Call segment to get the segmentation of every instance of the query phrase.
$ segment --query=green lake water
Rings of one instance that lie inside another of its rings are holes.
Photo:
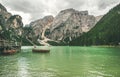
[[[32,53],[31,49],[33,48],[31,47],[22,47],[22,51],[21,52],[14,55],[6,56],[0,56],[0,77],[120,77],[120,48],[114,47],[77,47],[61,46],[56,47],[52,46],[50,48],[49,46],[50,52],[51,53]],[[40,47],[38,48],[42,48],[44,47]]]

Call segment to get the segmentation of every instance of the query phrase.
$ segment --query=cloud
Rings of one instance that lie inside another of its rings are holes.
[[[22,18],[23,23],[26,24],[30,23],[31,18],[32,19],[30,14],[29,13],[25,13],[20,11],[13,11],[9,9],[9,12],[12,12],[13,14],[17,14],[21,16]]]
[[[8,11],[9,11],[14,14],[20,14],[23,18],[23,20],[25,24],[30,22],[31,21],[38,19],[40,19],[40,18],[45,16],[46,15],[52,15],[54,16],[58,14],[58,12],[64,9],[71,8],[73,8],[77,10],[88,10],[90,14],[95,15],[99,15],[104,14],[110,10],[108,9],[110,9],[116,5],[116,4],[120,3],[120,0],[1,0],[0,3],[2,3],[6,8],[7,6]]]
[[[111,6],[111,5],[115,5],[119,3],[120,3],[120,0],[105,0],[103,1],[99,0],[98,2],[98,6],[99,10],[103,10]]]

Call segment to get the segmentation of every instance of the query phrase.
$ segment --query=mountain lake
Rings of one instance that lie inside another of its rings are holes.
[[[37,48],[48,48],[50,49],[50,53],[32,53],[32,50],[33,46],[23,46],[21,52],[13,55],[5,56],[0,55],[0,77],[120,77],[120,48],[118,47],[88,47],[70,46],[49,46],[51,47],[40,46]]]

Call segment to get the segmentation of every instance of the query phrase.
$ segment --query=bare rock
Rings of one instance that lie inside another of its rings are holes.
[[[60,11],[60,12],[55,18],[52,24],[49,29],[50,29],[50,33],[48,37],[49,38],[57,41],[58,40],[66,40],[66,37],[68,41],[72,40],[72,39],[77,37],[81,35],[83,32],[87,32],[95,25],[96,21],[95,17],[91,15],[88,14],[88,11],[78,11],[74,9],[68,9],[64,10]]]

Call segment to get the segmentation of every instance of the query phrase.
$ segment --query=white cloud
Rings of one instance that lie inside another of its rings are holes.
[[[16,11],[10,9],[10,8],[6,9],[11,13],[13,14],[11,15],[21,15],[23,23],[26,24],[30,23],[31,17],[32,16],[28,13],[25,13],[21,11]]]
[[[54,15],[58,14],[58,12],[64,9],[71,8],[73,8],[77,10],[88,10],[90,14],[95,15],[101,15],[106,13],[107,12],[113,7],[117,4],[120,3],[120,0],[1,0],[0,3],[2,3],[6,8],[7,6],[7,10],[9,7],[10,10],[7,11],[9,11],[14,14],[20,14],[22,16],[23,20],[24,23],[26,24],[34,20],[39,19],[42,17],[44,17],[46,15],[51,15],[56,16]]]

